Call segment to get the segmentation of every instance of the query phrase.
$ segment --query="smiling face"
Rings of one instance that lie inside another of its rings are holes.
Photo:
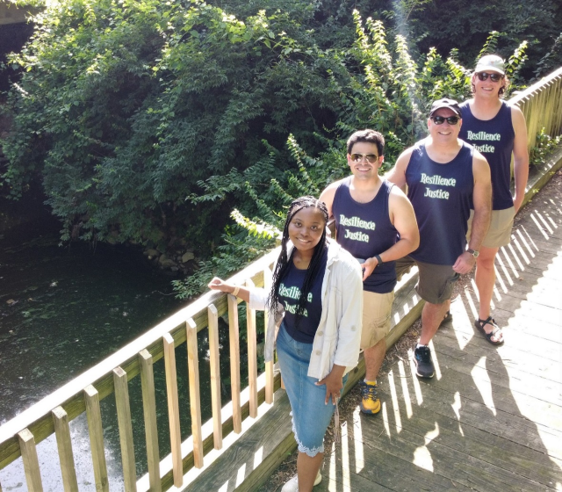
[[[491,98],[498,98],[500,89],[507,85],[507,79],[504,77],[494,82],[489,75],[485,81],[480,80],[477,73],[474,73],[471,80],[473,88],[474,95],[482,97]],[[495,73],[502,74],[490,70],[486,70],[487,74]]]
[[[289,223],[288,230],[289,238],[297,250],[301,252],[308,252],[312,254],[315,248],[319,243],[324,231],[326,224],[325,217],[321,210],[313,206],[300,209],[291,219]]]
[[[377,146],[376,144],[368,142],[358,142],[353,145],[350,154],[347,155],[347,162],[355,178],[360,179],[370,179],[378,176],[378,171],[384,160],[384,156],[379,156]],[[355,156],[360,156],[358,160],[354,160]]]
[[[443,141],[456,141],[461,128],[462,120],[460,120],[454,125],[449,124],[446,119],[442,124],[438,125],[430,118],[428,122],[429,133],[434,140]],[[448,108],[441,108],[434,113],[432,117],[439,116],[445,118],[458,116],[454,111]]]

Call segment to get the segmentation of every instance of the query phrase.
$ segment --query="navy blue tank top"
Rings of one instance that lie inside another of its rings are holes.
[[[490,165],[493,195],[493,210],[503,210],[513,206],[513,201],[510,189],[511,175],[510,167],[515,135],[512,122],[511,107],[503,101],[500,110],[496,116],[490,120],[481,120],[474,117],[467,101],[460,105],[463,121],[459,137],[472,145],[484,155]]]
[[[373,200],[367,203],[359,203],[352,198],[349,189],[352,177],[348,177],[336,190],[333,201],[332,210],[336,223],[336,239],[341,246],[362,262],[366,259],[382,253],[394,245],[398,237],[398,232],[390,221],[389,210],[389,196],[393,184],[383,180],[380,188]],[[392,292],[396,284],[395,261],[382,263],[375,268],[373,272],[364,282],[363,287],[365,291],[380,293]]]
[[[285,311],[284,322],[287,333],[294,339],[302,343],[313,343],[314,338],[321,318],[322,308],[321,289],[327,263],[327,248],[325,248],[323,253],[321,266],[313,282],[311,290],[308,295],[308,299],[297,326],[297,318],[296,313],[307,270],[296,269],[291,256],[289,268],[281,282],[278,291],[279,296],[282,300]]]
[[[459,255],[463,253],[466,247],[467,222],[470,212],[474,182],[472,169],[473,147],[463,142],[463,146],[455,158],[447,164],[441,164],[434,161],[428,156],[424,142],[415,145],[406,171],[406,179],[408,186],[408,196],[413,206],[420,231],[420,247],[409,255],[420,262],[444,265],[453,265]]]

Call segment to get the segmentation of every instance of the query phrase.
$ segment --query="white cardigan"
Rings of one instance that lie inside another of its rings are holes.
[[[321,380],[329,374],[334,364],[346,367],[345,374],[357,365],[360,346],[362,323],[363,297],[363,287],[361,267],[357,260],[334,241],[329,240],[327,264],[322,284],[322,315],[313,342],[313,348],[307,375]],[[265,362],[273,360],[274,343],[284,314],[282,309],[277,316],[269,313],[265,345]],[[250,309],[265,310],[269,291],[257,288],[250,290]]]

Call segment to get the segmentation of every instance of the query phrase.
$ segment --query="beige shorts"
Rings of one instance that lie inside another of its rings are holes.
[[[361,342],[361,349],[366,349],[374,346],[389,333],[391,325],[391,320],[392,306],[394,298],[394,292],[391,292],[382,294],[365,291],[363,293],[363,322]]]
[[[509,244],[514,221],[515,212],[514,207],[502,210],[493,210],[492,212],[490,226],[482,244],[483,247],[492,248],[498,248]],[[470,216],[468,220],[467,241],[470,239],[472,222],[474,214],[474,210],[471,210]]]
[[[407,256],[396,261],[396,273],[399,280],[414,264],[418,266],[419,278],[415,288],[420,297],[426,301],[433,304],[441,304],[451,298],[455,282],[459,279],[460,275],[453,270],[451,266],[426,263],[417,261],[409,256]]]

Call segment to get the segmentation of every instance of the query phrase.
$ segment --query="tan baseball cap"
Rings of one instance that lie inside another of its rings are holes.
[[[496,55],[485,55],[479,59],[475,68],[475,73],[490,71],[500,73],[501,75],[505,75],[505,64],[504,60],[500,57]]]

